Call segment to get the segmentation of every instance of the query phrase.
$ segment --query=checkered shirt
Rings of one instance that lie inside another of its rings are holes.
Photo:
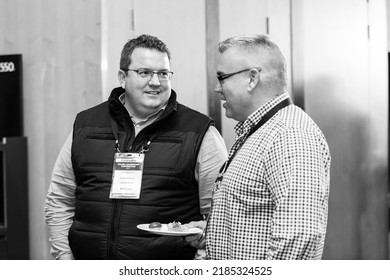
[[[229,157],[238,150],[226,171],[220,184],[215,185],[211,213],[206,230],[206,245],[207,259],[321,259],[323,250],[327,223],[330,174],[330,153],[325,137],[313,120],[299,107],[292,105],[283,108],[255,132],[247,138],[249,132],[261,119],[264,115],[280,102],[289,97],[287,92],[270,101],[252,114],[243,122],[238,123],[235,128],[237,134],[236,140],[230,151]]]

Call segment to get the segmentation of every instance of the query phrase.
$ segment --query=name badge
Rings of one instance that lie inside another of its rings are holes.
[[[115,153],[113,171],[113,178],[109,197],[113,199],[139,199],[140,195],[142,179],[144,160],[144,154],[138,153]]]

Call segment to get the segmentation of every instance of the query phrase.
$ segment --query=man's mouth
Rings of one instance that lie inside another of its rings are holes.
[[[158,95],[159,93],[159,91],[147,91],[146,94],[154,95]]]

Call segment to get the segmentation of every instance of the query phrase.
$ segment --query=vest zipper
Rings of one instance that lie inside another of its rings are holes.
[[[108,259],[116,259],[117,253],[117,246],[119,229],[121,210],[123,202],[122,199],[114,199],[113,201],[113,205],[111,221],[109,229],[108,246],[108,253],[107,255]],[[137,137],[134,138],[133,145],[132,144],[127,151],[121,151],[124,152],[131,152],[129,153],[135,152],[136,144]],[[128,144],[128,139],[131,139],[131,136],[129,137],[126,136],[126,140],[125,141],[124,146],[125,148]]]
[[[119,220],[121,210],[122,202],[120,199],[115,199],[113,202],[112,218],[111,220],[108,244],[108,259],[116,259],[116,250],[118,238],[118,234]]]
[[[116,259],[117,254],[116,250],[118,238],[120,215],[123,202],[120,198],[113,200],[113,205],[112,216],[110,225],[109,230],[108,242],[108,246],[107,259]],[[129,148],[128,152],[134,152],[138,145],[136,140],[143,134],[148,130],[148,128],[152,127],[157,123],[165,118],[173,112],[173,108],[168,114],[164,115],[160,118],[158,118],[155,122],[151,124],[140,132],[135,138],[132,145]],[[124,148],[128,145],[128,137],[126,137]],[[131,135],[130,138],[131,140]]]

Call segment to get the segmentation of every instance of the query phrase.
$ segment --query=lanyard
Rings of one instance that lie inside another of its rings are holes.
[[[110,119],[114,137],[116,140],[115,151],[119,153],[121,153],[119,146],[119,133],[117,124],[113,117],[111,115]],[[139,154],[143,154],[148,151],[149,151],[149,147],[151,143],[152,139],[148,140],[147,140],[145,144],[142,145],[141,150],[139,153]],[[157,137],[156,135],[153,139]]]
[[[223,180],[223,175],[226,171],[232,160],[238,151],[243,145],[250,136],[262,126],[270,119],[280,110],[285,107],[291,104],[293,104],[290,98],[288,98],[279,103],[264,115],[260,121],[251,129],[246,137],[239,146],[235,148],[235,150],[228,160],[224,163],[219,172],[219,174],[215,182],[219,182]]]
[[[246,137],[238,147],[236,147],[233,153],[229,158],[223,165],[220,170],[217,178],[215,181],[215,185],[213,191],[213,197],[215,192],[219,187],[223,178],[223,176],[231,162],[234,157],[239,149],[242,147],[246,140],[247,139],[270,119],[280,110],[285,107],[291,104],[293,104],[290,98],[288,98],[279,103],[264,115],[260,121],[251,129]],[[198,240],[200,243],[206,234],[208,229],[208,222],[210,218],[213,206],[213,199],[212,199],[210,212],[206,220],[206,227],[202,234]]]

